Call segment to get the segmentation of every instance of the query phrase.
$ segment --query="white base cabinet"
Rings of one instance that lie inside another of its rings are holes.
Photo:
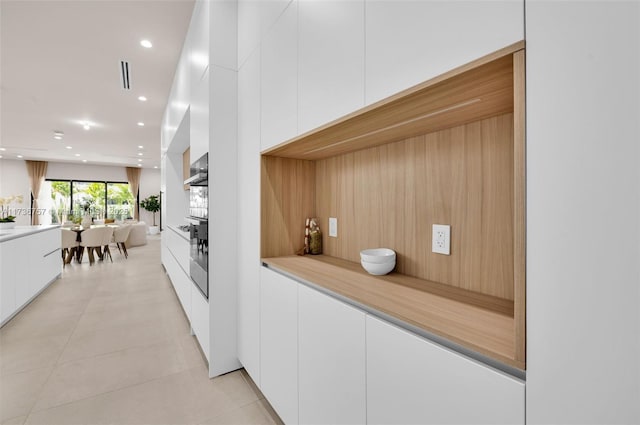
[[[381,320],[370,316],[366,318],[367,367],[367,423],[375,424],[525,424],[525,387],[524,383]]]
[[[362,424],[366,423],[365,316],[364,312],[319,292],[304,285],[299,285],[298,292],[299,309],[298,322],[299,400],[299,423],[304,424]]]
[[[44,288],[61,274],[62,266],[62,261],[60,253],[60,243],[61,239],[59,227],[23,236],[0,243],[0,324],[4,324],[41,292]]]
[[[261,347],[260,382],[262,391],[282,420],[287,424],[298,424],[298,283],[279,274],[263,267],[261,271],[260,311],[261,321],[261,330],[260,341]]]

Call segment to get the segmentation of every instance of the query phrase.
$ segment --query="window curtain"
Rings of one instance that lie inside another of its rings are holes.
[[[29,178],[30,188],[33,199],[31,207],[32,208],[31,221],[31,225],[39,225],[38,200],[41,186],[45,179],[48,162],[44,161],[35,161],[25,160]]]
[[[137,219],[139,218],[139,208],[137,198],[139,189],[141,170],[141,168],[126,167],[126,172],[128,180],[130,190],[132,194],[136,200],[136,204],[134,210],[134,218]]]

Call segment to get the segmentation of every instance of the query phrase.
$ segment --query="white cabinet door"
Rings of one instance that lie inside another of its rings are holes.
[[[208,302],[196,286],[192,283],[191,288],[192,315],[191,320],[192,328],[205,356],[210,363],[211,361],[210,356],[209,333],[209,304]]]
[[[364,65],[365,61],[364,0],[353,0],[349,1],[299,1],[299,124],[298,133],[303,133],[358,109],[364,105]]]
[[[188,35],[189,45],[189,53],[188,58],[189,62],[190,83],[192,96],[194,90],[203,77],[205,71],[209,65],[210,60],[209,53],[210,37],[209,12],[210,6],[208,1],[196,1],[190,23]]]
[[[265,38],[261,48],[261,59],[262,63],[261,78],[261,142],[263,150],[287,140],[297,135],[298,87],[298,39],[297,2],[292,2],[283,13]]]
[[[19,274],[18,265],[15,260],[19,251],[17,251],[17,240],[12,240],[0,243],[0,319],[0,323],[5,321],[8,317],[12,315],[16,308],[16,287],[18,274]]]
[[[523,382],[508,376],[378,319],[368,316],[366,321],[367,359],[367,421],[372,424],[462,424],[524,424],[525,386]]]
[[[202,79],[195,84],[191,93],[190,118],[190,152],[191,162],[194,162],[209,151],[209,80],[209,73],[207,70],[204,74]]]
[[[238,221],[238,292],[238,358],[254,381],[260,387],[260,267],[260,245],[257,241],[260,227],[260,50],[256,49],[238,72]]]
[[[299,346],[299,421],[303,424],[362,424],[366,423],[365,313],[306,286],[300,284],[298,289],[299,303],[299,320],[298,324]]]
[[[261,270],[260,306],[261,328],[260,342],[261,346],[261,390],[275,410],[286,424],[298,424],[298,298],[298,283],[264,267]]]
[[[440,0],[424,1],[402,0],[386,1],[366,0],[366,104],[372,103],[513,43],[524,39],[524,0],[502,0],[458,1]]]

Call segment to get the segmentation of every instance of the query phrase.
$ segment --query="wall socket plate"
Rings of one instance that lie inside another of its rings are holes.
[[[331,217],[329,219],[329,236],[332,237],[337,237],[338,229],[337,218]]]
[[[450,255],[450,225],[444,225],[434,224],[432,227],[432,252],[446,255]]]

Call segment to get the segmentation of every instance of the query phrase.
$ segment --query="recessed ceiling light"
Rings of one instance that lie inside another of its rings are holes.
[[[72,146],[66,146],[66,149],[70,149],[68,150],[72,149]]]
[[[159,167],[157,166],[152,167],[155,169],[156,169]]]
[[[58,135],[54,135],[53,138],[57,140],[62,140],[62,136]]]
[[[85,123],[83,126],[84,129],[86,130],[90,130],[91,126],[90,128],[90,125]]]
[[[18,158],[23,158],[23,155],[18,154],[17,157]]]
[[[139,95],[138,100],[143,102],[148,100],[147,99],[145,96],[140,96]]]
[[[54,133],[54,138],[58,140],[61,140],[64,135],[64,132],[57,130],[55,130]]]
[[[87,161],[87,159],[81,159],[83,160],[81,161],[86,163]]]
[[[151,42],[149,40],[145,39],[144,39],[140,41],[140,45],[143,47],[147,48],[151,48],[153,46]]]
[[[137,125],[141,127],[145,125],[144,122],[138,122]]]
[[[81,155],[78,153],[76,153],[75,156],[78,157]]]
[[[141,152],[138,153],[139,156],[143,156],[143,153]]]
[[[142,149],[145,147],[143,145],[139,145],[138,148],[138,149]]]
[[[138,159],[138,162],[142,162],[143,160],[142,159]]]
[[[2,155],[0,155],[0,160],[2,157]]]
[[[138,167],[142,167],[142,164],[138,164]]]
[[[6,151],[6,148],[0,148],[0,151]]]

